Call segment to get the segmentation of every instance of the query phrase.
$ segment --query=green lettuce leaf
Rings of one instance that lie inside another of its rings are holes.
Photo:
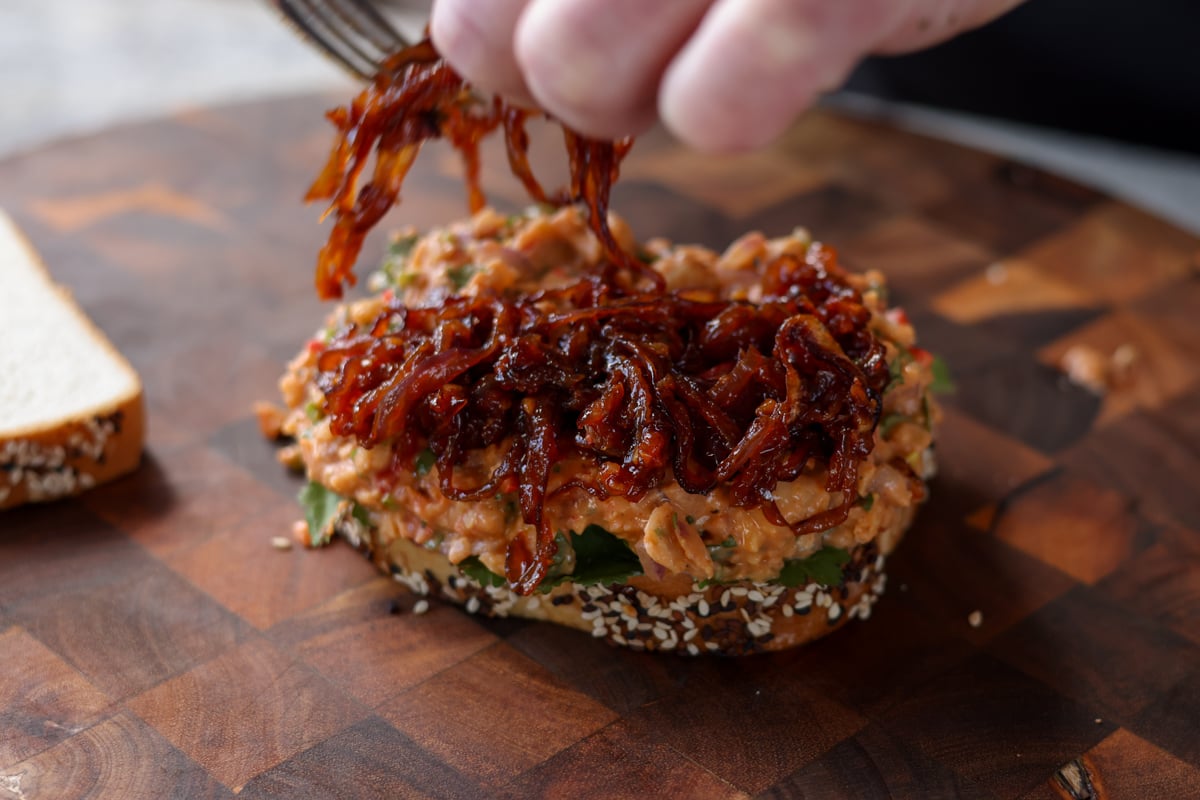
[[[590,525],[581,533],[559,533],[556,539],[559,548],[550,575],[538,587],[538,592],[545,593],[566,581],[582,585],[625,583],[632,576],[643,574],[640,561],[628,544],[600,526]],[[505,586],[505,579],[487,569],[477,557],[470,557],[457,564],[461,571],[483,586]],[[574,571],[567,574],[553,574],[567,562],[570,551],[574,551]]]
[[[787,560],[776,582],[789,587],[798,587],[807,584],[810,580],[825,586],[834,586],[841,585],[843,581],[843,568],[850,560],[850,555],[845,549],[826,546],[819,551],[803,559]]]
[[[505,585],[505,578],[492,572],[475,556],[471,556],[458,563],[458,568],[466,575],[481,585],[497,587]]]
[[[588,525],[582,533],[568,532],[567,536],[575,554],[575,565],[573,573],[545,580],[539,589],[544,592],[563,582],[569,581],[582,585],[625,583],[630,577],[643,573],[639,559],[626,542],[598,525]]]
[[[311,545],[315,547],[327,544],[330,540],[333,524],[343,498],[316,482],[309,482],[301,491],[298,498],[305,511],[305,516],[308,526]]]

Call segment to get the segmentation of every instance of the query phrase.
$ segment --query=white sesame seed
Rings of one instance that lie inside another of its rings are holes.
[[[760,591],[756,590],[750,590],[747,594],[748,599],[756,603],[763,603],[765,599],[764,595]]]
[[[592,632],[592,636],[597,638],[605,636],[607,632],[607,628],[602,625],[594,628]]]
[[[968,622],[971,627],[977,629],[981,627],[983,623],[983,613],[979,610],[975,610],[968,615]]]
[[[694,656],[699,655],[700,650],[697,645],[693,643],[689,643],[686,649],[689,654]]]
[[[466,603],[466,610],[470,613],[475,614],[480,608],[481,604],[479,598],[475,596],[471,596]]]
[[[697,603],[697,611],[701,617],[707,617],[709,614],[709,605],[706,600],[702,599]]]
[[[684,642],[689,642],[693,639],[699,634],[699,629],[693,628],[686,631],[682,637]]]
[[[720,601],[721,605],[728,605],[730,601],[731,597],[731,590],[727,589],[721,594]]]
[[[271,538],[271,546],[277,550],[284,551],[292,549],[292,541],[286,537],[282,536],[276,536]]]
[[[840,618],[842,611],[842,607],[836,603],[832,603],[828,612],[828,617],[830,621],[835,621]]]
[[[653,636],[661,641],[665,641],[668,638],[666,629],[662,627],[654,627],[652,631]]]
[[[429,602],[424,599],[420,600],[414,605],[412,610],[415,615],[423,615],[429,610],[430,606]]]
[[[739,597],[744,597],[748,595],[749,591],[746,587],[733,587],[730,591],[734,596]]]
[[[781,607],[781,612],[784,617],[792,617],[795,612],[792,606],[786,604]]]

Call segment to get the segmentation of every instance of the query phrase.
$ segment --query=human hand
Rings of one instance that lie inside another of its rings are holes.
[[[438,50],[470,81],[520,102],[536,104],[575,129],[592,136],[610,138],[645,130],[659,116],[669,130],[689,146],[708,151],[737,151],[761,146],[779,136],[820,94],[840,86],[860,59],[871,54],[894,54],[926,47],[982,24],[1018,5],[1021,0],[434,0],[431,32]]]

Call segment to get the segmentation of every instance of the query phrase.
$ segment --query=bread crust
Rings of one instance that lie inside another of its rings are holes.
[[[786,649],[810,642],[834,631],[852,619],[867,619],[886,585],[885,562],[910,525],[914,511],[906,508],[877,538],[853,548],[840,586],[823,586],[812,582],[796,587],[746,581],[697,587],[689,577],[676,575],[660,580],[640,575],[621,585],[588,587],[566,582],[547,592],[521,597],[505,587],[485,587],[465,575],[444,556],[399,536],[382,542],[378,530],[345,515],[336,523],[336,531],[388,573],[419,596],[439,598],[464,606],[468,612],[497,617],[516,617],[545,621],[578,629],[613,644],[648,651],[667,651],[690,655],[711,654],[735,656]]]
[[[144,396],[140,392],[108,409],[101,410],[83,419],[66,422],[53,428],[30,434],[0,437],[0,506],[0,510],[29,502],[50,501],[75,494],[133,471],[140,464],[145,428]]]

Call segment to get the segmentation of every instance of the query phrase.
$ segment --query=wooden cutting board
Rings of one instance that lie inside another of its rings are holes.
[[[635,147],[614,202],[642,233],[720,246],[751,227],[776,235],[802,224],[837,246],[850,266],[886,270],[927,346],[947,358],[960,388],[947,407],[932,498],[891,565],[888,591],[872,618],[800,651],[737,660],[644,655],[611,648],[579,633],[536,623],[478,620],[446,605],[416,616],[412,599],[342,543],[317,552],[273,550],[270,538],[290,534],[298,486],[257,433],[251,403],[274,398],[277,374],[323,315],[311,288],[312,259],[325,229],[299,200],[330,139],[320,114],[332,98],[315,96],[196,113],[65,143],[0,163],[0,205],[11,210],[62,280],[143,374],[151,424],[145,465],[135,476],[76,500],[0,514],[0,798],[661,797],[1058,797],[1168,797],[1200,797],[1200,241],[1130,207],[1038,171],[958,147],[830,114],[813,114],[773,151],[726,161],[683,152],[655,135]],[[419,164],[393,221],[433,225],[465,212],[454,160],[438,149]],[[1128,382],[1101,397],[1065,380],[1053,365],[1074,345],[1107,355],[1123,344],[1137,353]],[[493,150],[487,179],[506,208],[523,201]],[[540,142],[548,164],[560,149]]]

